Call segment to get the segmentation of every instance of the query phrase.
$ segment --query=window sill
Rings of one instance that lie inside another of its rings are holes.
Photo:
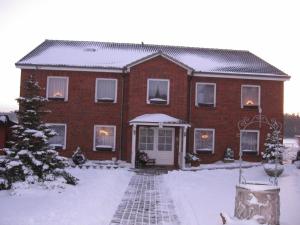
[[[244,106],[246,105],[242,106],[242,109],[249,110],[258,110],[259,108],[260,107],[256,105],[254,106]]]
[[[98,99],[97,98],[96,103],[116,103],[116,101],[115,100],[107,99]]]
[[[198,104],[197,103],[196,108],[205,109],[215,110],[216,108],[217,107],[213,104]]]
[[[48,97],[48,100],[53,101],[65,102],[68,101],[64,98],[58,98],[52,97]]]
[[[115,150],[111,147],[96,147],[94,150],[94,151],[99,152],[114,152]]]
[[[242,154],[245,155],[258,155],[258,152],[256,151],[242,151]]]
[[[196,150],[196,153],[201,154],[213,154],[215,153],[211,150]]]

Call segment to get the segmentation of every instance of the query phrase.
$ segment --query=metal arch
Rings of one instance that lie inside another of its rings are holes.
[[[250,125],[258,123],[259,125],[260,128],[262,123],[266,125],[269,126],[270,129],[277,131],[281,131],[282,127],[282,124],[276,121],[276,119],[272,118],[273,119],[269,119],[264,115],[263,115],[260,113],[259,115],[255,115],[253,118],[245,117],[238,122],[238,128],[241,132],[241,130],[246,130]],[[239,170],[239,184],[243,183],[247,183],[245,178],[242,174],[242,151],[240,147],[239,156],[239,165],[240,163]],[[278,185],[277,172],[275,174],[274,181],[272,182],[270,177],[270,183],[274,184],[277,186]],[[276,154],[275,166],[275,170],[277,170],[278,160],[278,154]],[[243,178],[243,182],[242,180]]]

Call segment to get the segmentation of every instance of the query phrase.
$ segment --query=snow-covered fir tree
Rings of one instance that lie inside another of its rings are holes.
[[[6,154],[6,157],[0,159],[0,178],[6,179],[7,187],[8,189],[14,181],[23,181],[30,179],[34,182],[52,181],[59,177],[63,177],[68,184],[76,184],[77,179],[64,170],[67,162],[65,158],[58,155],[57,151],[51,149],[48,144],[48,138],[55,136],[55,132],[47,127],[48,126],[41,121],[41,116],[49,112],[43,109],[47,99],[40,96],[41,88],[32,75],[25,83],[25,91],[24,96],[17,99],[19,105],[19,109],[16,113],[18,117],[19,124],[12,127],[12,138],[9,143],[11,147],[5,150]]]
[[[271,129],[271,133],[268,133],[264,144],[265,148],[265,150],[262,154],[262,157],[264,161],[271,162],[275,162],[276,158],[276,151],[277,153],[277,158],[278,162],[281,162],[282,160],[282,148],[283,150],[282,138],[279,130],[277,130],[270,128]]]

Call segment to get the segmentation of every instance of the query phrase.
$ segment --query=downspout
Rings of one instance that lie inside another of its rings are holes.
[[[124,129],[123,122],[124,124],[123,117],[124,109],[125,87],[124,89],[125,78],[126,68],[124,67],[123,69],[121,83],[121,94],[122,92],[121,100],[120,121],[121,119],[120,135],[120,139],[119,154],[119,158],[121,161],[122,157],[122,147],[124,147],[123,144],[123,127]]]
[[[191,84],[192,78],[194,75],[194,71],[191,71],[190,75],[188,77],[188,88],[189,90],[188,95],[189,93],[188,100],[188,104],[187,108],[188,112],[188,121],[187,121],[191,126],[191,111],[192,103],[191,105],[192,99],[191,100],[192,96],[192,91]],[[191,130],[193,129],[189,129],[188,134],[188,141],[189,143],[187,147],[188,147],[188,149],[190,148],[190,144]]]

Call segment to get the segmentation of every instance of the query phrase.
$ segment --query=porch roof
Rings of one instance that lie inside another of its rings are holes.
[[[158,113],[154,113],[156,114],[145,114],[137,117],[129,121],[130,124],[132,125],[136,124],[137,125],[156,125],[175,126],[190,126],[188,123],[183,120],[177,118],[164,114]]]

